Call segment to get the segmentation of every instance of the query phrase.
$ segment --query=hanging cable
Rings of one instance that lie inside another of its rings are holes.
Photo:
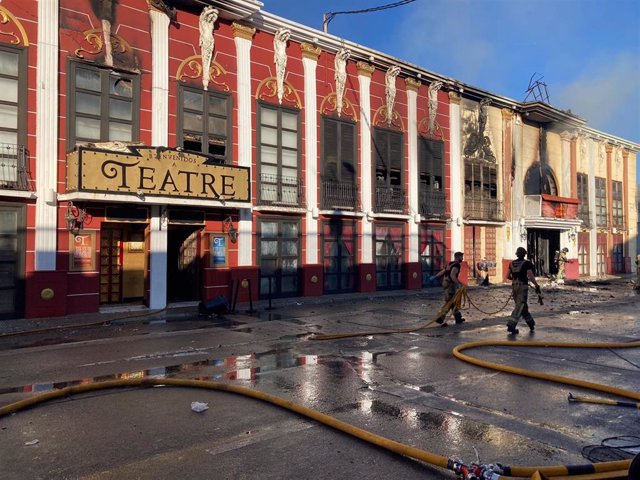
[[[348,14],[369,13],[393,8],[405,5],[413,2],[417,0],[401,0],[393,3],[375,7],[359,10],[346,11],[328,12],[323,15],[323,30],[326,34],[328,31],[328,25],[335,16],[339,14]]]

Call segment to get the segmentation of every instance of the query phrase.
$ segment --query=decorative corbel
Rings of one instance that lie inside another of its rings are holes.
[[[283,28],[279,28],[275,34],[274,39],[274,61],[276,69],[277,93],[277,97],[280,104],[282,103],[284,88],[284,80],[287,62],[286,46],[291,34],[290,30]]]
[[[336,53],[334,62],[335,72],[334,76],[336,84],[336,110],[339,118],[341,115],[343,104],[343,99],[347,75],[346,68],[347,61],[351,54],[350,50],[343,48]]]
[[[386,116],[387,124],[391,125],[393,117],[393,110],[395,101],[396,91],[396,78],[400,72],[400,66],[394,65],[389,67],[385,75],[385,84],[386,106]]]
[[[199,18],[200,42],[202,62],[203,71],[202,72],[202,81],[204,90],[207,90],[210,76],[211,61],[213,56],[214,46],[214,26],[220,12],[215,8],[211,6],[206,6],[203,10]]]

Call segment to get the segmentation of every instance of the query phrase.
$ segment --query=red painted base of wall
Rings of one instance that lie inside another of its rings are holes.
[[[306,265],[302,267],[302,296],[321,296],[323,293],[323,265]]]
[[[511,282],[507,277],[509,269],[509,266],[512,260],[510,259],[502,259],[503,282]]]
[[[359,264],[358,267],[358,291],[363,293],[374,292],[376,291],[376,268],[375,264]]]
[[[231,269],[205,269],[202,291],[202,300],[206,302],[219,296],[224,296],[230,304],[232,300],[231,297],[232,294]]]
[[[458,277],[459,280],[463,285],[468,286],[469,278],[468,278],[470,270],[470,268],[466,262],[467,261],[463,261],[461,264],[461,268]]]
[[[570,279],[579,279],[579,262],[577,258],[572,259],[568,259],[571,261],[565,264],[565,278]]]
[[[48,271],[44,272],[31,272],[27,274],[25,294],[26,294],[25,318],[30,318],[53,317],[63,316],[67,314],[67,272],[59,271]],[[44,289],[51,289],[54,297],[48,300],[43,299],[41,295]]]
[[[99,276],[98,272],[71,273],[67,274],[67,310],[66,314],[95,313],[99,311]]]
[[[422,285],[422,277],[421,264],[418,262],[414,263],[405,263],[403,266],[403,272],[405,288],[408,290],[414,290],[421,289]]]
[[[237,304],[249,302],[250,297],[255,302],[259,297],[259,268],[254,266],[247,266],[245,267],[234,267],[231,271],[231,286],[235,285],[236,290],[240,284],[237,296]],[[243,280],[247,280],[246,284],[246,288],[242,286]],[[230,304],[234,299],[230,298]]]

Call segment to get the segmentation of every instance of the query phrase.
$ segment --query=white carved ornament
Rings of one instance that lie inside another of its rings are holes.
[[[395,101],[396,91],[396,78],[400,71],[400,67],[395,65],[389,67],[385,75],[386,110],[387,124],[391,125],[393,117],[393,110]]]
[[[335,67],[336,97],[336,110],[339,118],[341,115],[343,104],[343,99],[347,75],[346,70],[346,63],[351,54],[350,50],[342,48],[338,52],[335,57],[334,65]]]
[[[200,42],[203,71],[202,80],[204,90],[208,89],[210,67],[214,49],[214,25],[220,12],[215,8],[211,6],[207,6],[203,10],[199,18]]]
[[[438,92],[443,85],[444,82],[438,81],[430,84],[428,88],[428,96],[429,118],[429,135],[434,136],[438,101],[438,97],[437,99]]]
[[[275,33],[274,40],[274,61],[276,69],[277,91],[277,95],[279,103],[282,104],[283,92],[283,87],[287,61],[286,46],[291,34],[289,29],[281,28]]]

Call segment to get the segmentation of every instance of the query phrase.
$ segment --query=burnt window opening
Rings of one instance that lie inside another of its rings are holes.
[[[524,187],[525,195],[534,195],[547,194],[557,196],[558,194],[557,183],[551,167],[541,162],[535,162],[529,169],[526,174]]]
[[[607,210],[607,198],[606,179],[598,177],[595,178],[596,198],[596,225],[599,227],[608,227]]]
[[[624,228],[623,198],[622,182],[618,181],[612,181],[612,209],[613,225],[617,228]]]
[[[585,226],[590,226],[589,211],[589,201],[588,174],[578,173],[577,176],[577,194],[579,202],[579,209],[578,211],[579,217],[583,222]]]
[[[375,176],[375,183],[379,186],[402,187],[402,169],[403,147],[403,135],[395,132],[375,128],[374,133]]]

